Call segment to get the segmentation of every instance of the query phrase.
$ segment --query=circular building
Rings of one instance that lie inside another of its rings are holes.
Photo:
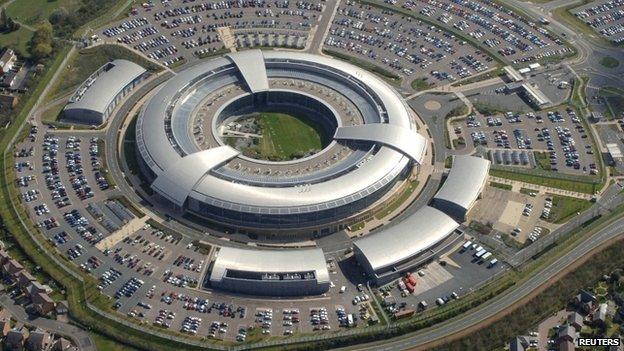
[[[362,69],[344,62],[322,56],[295,52],[250,50],[231,54],[200,63],[175,75],[154,94],[143,108],[137,121],[136,136],[143,171],[150,180],[152,189],[178,209],[212,221],[241,229],[268,232],[279,230],[295,232],[302,230],[322,234],[341,229],[348,220],[390,196],[390,191],[420,163],[426,152],[427,140],[417,132],[414,116],[404,101],[387,83]]]

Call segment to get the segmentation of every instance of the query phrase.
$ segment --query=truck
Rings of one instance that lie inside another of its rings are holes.
[[[461,248],[460,252],[464,252],[468,250],[468,249],[472,243],[471,241],[467,241],[467,242],[463,244],[462,249]]]
[[[482,257],[481,255],[480,261],[483,262],[484,262],[489,259],[492,255],[492,253],[490,252],[486,252]]]
[[[482,250],[477,251],[474,256],[477,258],[479,258],[484,255],[487,251],[484,249],[480,249]]]
[[[477,248],[476,246],[475,253],[480,251],[484,249],[482,246],[478,246]]]
[[[488,268],[494,267],[498,262],[499,261],[496,258],[492,259],[489,263]]]

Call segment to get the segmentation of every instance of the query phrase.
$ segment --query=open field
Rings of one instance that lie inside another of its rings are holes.
[[[550,218],[548,221],[559,224],[563,223],[567,221],[578,213],[582,212],[590,207],[593,204],[589,201],[570,197],[557,195],[552,195],[553,204]]]
[[[159,71],[161,67],[130,51],[120,46],[114,45],[102,45],[82,50],[69,60],[67,65],[62,72],[63,79],[59,81],[51,88],[47,97],[47,102],[72,92],[87,78],[100,67],[111,60],[118,59],[124,59],[132,61],[151,71]]]
[[[48,0],[16,0],[7,6],[7,14],[14,19],[27,25],[34,25],[42,21],[47,20],[50,14],[56,9],[63,8],[68,11],[74,11],[81,6],[81,0],[56,0],[52,1]]]
[[[118,342],[116,340],[110,339],[100,334],[96,333],[92,333],[91,337],[93,340],[98,351],[138,351],[138,349],[132,347]]]
[[[25,57],[29,56],[27,49],[28,49],[28,43],[33,34],[32,31],[22,26],[18,30],[10,32],[0,32],[0,47],[9,47],[13,48],[16,52]]]
[[[257,146],[246,150],[247,153],[254,154],[263,159],[276,160],[288,160],[302,156],[311,151],[320,150],[323,146],[321,137],[322,133],[319,128],[306,120],[300,119],[290,115],[280,113],[262,112],[258,118],[258,122],[262,131],[263,137],[259,139]]]

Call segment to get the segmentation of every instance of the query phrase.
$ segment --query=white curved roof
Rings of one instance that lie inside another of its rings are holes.
[[[292,52],[276,51],[264,51],[264,59],[280,59],[285,58],[291,60],[300,60],[327,66],[342,72],[358,80],[373,91],[374,91],[383,104],[387,114],[389,123],[401,127],[411,128],[411,117],[409,114],[409,108],[404,101],[389,84],[366,70],[343,61],[329,57],[300,52]]]
[[[467,211],[477,199],[483,188],[487,179],[490,165],[490,161],[479,157],[469,156],[458,156],[454,156],[452,167],[446,180],[434,197],[434,202],[436,199],[449,202],[459,206]]]
[[[269,90],[269,84],[262,51],[258,50],[249,50],[231,54],[225,55],[233,61],[239,70],[245,81],[252,92],[266,91]]]
[[[407,155],[414,161],[420,164],[427,148],[427,140],[414,130],[389,124],[375,123],[377,124],[366,124],[362,125],[341,127],[336,130],[334,137],[335,139],[350,140],[356,140],[375,141],[391,147]]]
[[[345,62],[317,55],[294,52],[250,50],[231,54],[204,62],[180,72],[161,87],[145,106],[137,123],[137,146],[144,160],[157,177],[154,188],[159,193],[177,204],[183,204],[185,195],[217,206],[253,213],[300,213],[322,210],[345,205],[369,195],[394,180],[409,163],[409,157],[417,158],[419,152],[423,153],[427,143],[422,144],[423,149],[419,151],[420,141],[408,144],[406,135],[421,139],[414,132],[410,113],[402,98],[387,84],[372,74]],[[360,86],[373,93],[380,105],[379,112],[381,119],[392,126],[392,132],[380,139],[401,151],[382,145],[376,153],[350,171],[339,176],[303,186],[264,187],[242,182],[237,183],[224,179],[204,170],[171,170],[185,164],[177,163],[185,153],[178,141],[167,133],[164,126],[167,111],[178,111],[170,105],[184,102],[186,90],[197,91],[196,83],[211,80],[211,86],[227,83],[233,72],[239,71],[252,89],[263,89],[266,76],[266,63],[270,60],[274,66],[282,62],[297,63],[301,68],[312,67],[328,74],[341,76],[344,82]],[[394,135],[401,139],[392,145],[390,139]],[[158,180],[163,173],[168,175]]]
[[[64,109],[67,110],[75,109],[92,110],[104,114],[110,104],[121,91],[132,81],[146,72],[144,68],[130,61],[118,59],[107,63],[100,68],[102,69],[110,65],[111,67],[100,72],[100,70],[88,79],[94,79],[92,83],[86,87],[84,82],[72,97],[73,100],[80,91],[80,90],[85,89],[80,98],[73,102],[68,103]]]
[[[354,241],[354,245],[361,251],[373,270],[377,270],[390,267],[419,254],[441,241],[458,228],[459,224],[446,214],[432,207],[425,206],[398,224],[383,229],[379,232],[368,235],[361,239]]]
[[[228,146],[222,146],[216,148],[205,150],[182,157],[168,167],[165,172],[159,174],[152,184],[153,188],[178,206],[183,206],[186,199],[194,187],[201,178],[213,168],[237,156],[240,152]]]
[[[320,205],[343,198],[348,197],[364,189],[375,186],[378,180],[387,176],[392,179],[404,168],[409,160],[400,153],[388,148],[382,150],[374,157],[359,168],[340,177],[307,186],[275,187],[262,187],[230,182],[211,175],[206,176],[195,188],[192,196],[199,199],[204,195],[218,199],[227,199],[229,202],[246,206],[285,208]],[[328,208],[323,206],[319,206],[316,210]]]
[[[308,249],[271,250],[246,249],[227,247],[221,247],[218,253],[211,272],[210,279],[212,282],[222,280],[226,273],[226,270],[236,270],[245,272],[268,273],[293,273],[313,271],[318,283],[330,283],[329,274],[323,253],[320,248]]]

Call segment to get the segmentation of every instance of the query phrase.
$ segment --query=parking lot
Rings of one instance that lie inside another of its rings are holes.
[[[408,87],[414,78],[425,78],[429,84],[448,83],[488,69],[492,64],[491,58],[473,47],[434,26],[411,18],[357,3],[353,1],[347,1],[339,7],[325,42],[325,49],[341,52],[365,60],[405,78],[403,82]]]
[[[499,3],[491,0],[463,1],[443,0],[433,2],[425,0],[394,0],[390,2],[415,13],[466,34],[490,48],[514,63],[537,61],[544,58],[560,56],[568,54],[571,50],[563,45],[560,39],[538,24],[532,22],[503,6]]]
[[[551,110],[547,112],[536,112],[520,113],[508,112],[491,116],[485,116],[478,114],[473,114],[463,121],[453,124],[453,132],[458,137],[464,138],[468,147],[473,148],[477,146],[483,147],[490,151],[490,156],[494,164],[509,165],[528,165],[519,157],[504,156],[510,151],[535,151],[535,166],[543,170],[574,174],[596,174],[595,153],[584,127],[574,110],[569,108]]]
[[[574,15],[592,28],[603,37],[616,44],[624,42],[624,1],[620,0],[598,0],[571,10]]]
[[[270,2],[251,0],[240,1],[229,0],[220,2],[189,4],[185,1],[156,1],[144,3],[131,11],[130,16],[99,31],[94,38],[126,44],[149,57],[169,66],[182,62],[205,57],[217,52],[221,52],[228,47],[275,46],[304,48],[307,38],[307,34],[316,23],[325,4],[311,1],[280,1]]]
[[[536,229],[550,226],[550,224],[545,222],[544,210],[547,206],[546,201],[549,195],[536,192],[526,194],[489,187],[483,192],[482,197],[475,205],[468,215],[468,221],[476,221],[480,223],[489,223],[494,230],[508,234],[520,243],[525,243],[527,240],[534,241],[540,236],[546,234],[543,229]],[[539,235],[533,235],[539,231]]]
[[[498,262],[491,264],[496,257],[491,253],[486,256],[488,249],[478,242],[472,240],[465,240],[452,247],[437,260],[410,274],[415,282],[413,292],[409,292],[404,281],[390,283],[380,289],[387,308],[396,312],[406,309],[411,309],[419,311],[448,303],[461,298],[486,282],[496,274],[506,270],[505,265]],[[472,244],[465,249],[463,247],[468,241]],[[482,248],[484,252],[477,257],[476,255]]]

